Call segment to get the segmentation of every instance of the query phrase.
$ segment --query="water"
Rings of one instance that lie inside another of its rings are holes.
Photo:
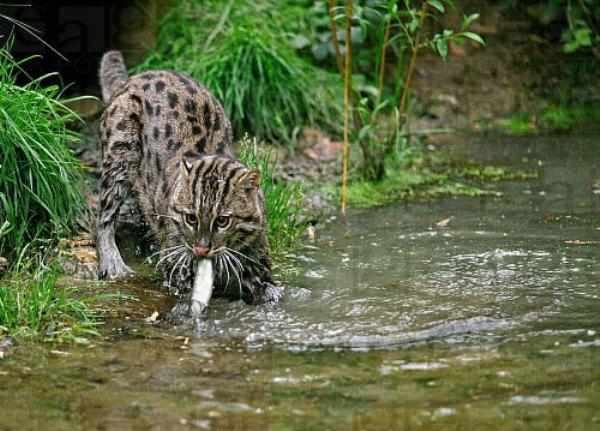
[[[27,429],[130,429],[299,430],[482,429],[499,430],[600,429],[600,217],[600,172],[597,161],[600,139],[597,135],[520,138],[480,138],[456,149],[485,161],[539,168],[541,175],[538,180],[497,185],[505,194],[502,198],[449,199],[428,203],[399,204],[374,210],[351,211],[346,223],[334,222],[323,228],[317,241],[305,245],[294,254],[299,273],[291,276],[284,303],[276,307],[253,307],[222,301],[212,302],[206,332],[197,338],[179,330],[151,326],[142,320],[156,308],[169,307],[159,291],[148,290],[141,302],[126,309],[106,327],[106,336],[90,347],[33,348],[22,346],[0,364],[0,430]]]

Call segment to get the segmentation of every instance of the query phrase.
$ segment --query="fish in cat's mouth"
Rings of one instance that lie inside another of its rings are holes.
[[[213,292],[214,286],[214,272],[212,259],[202,258],[196,264],[193,285],[192,289],[191,306],[192,317],[199,318],[206,308],[207,308]]]

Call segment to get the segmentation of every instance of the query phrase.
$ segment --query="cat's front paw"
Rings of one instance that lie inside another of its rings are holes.
[[[101,260],[99,264],[98,274],[98,278],[102,280],[112,280],[124,278],[134,276],[135,272],[125,264],[120,257],[116,258],[105,259]]]

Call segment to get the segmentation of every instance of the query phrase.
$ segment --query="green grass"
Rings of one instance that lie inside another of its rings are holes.
[[[276,181],[273,176],[273,172],[275,163],[270,152],[262,150],[256,139],[251,139],[246,136],[241,140],[240,155],[240,160],[250,168],[257,169],[261,172],[261,185],[265,198],[265,203],[268,221],[268,236],[272,254],[276,257],[295,246],[298,239],[307,226],[301,220],[302,202],[303,194],[299,183],[285,183]]]
[[[14,258],[22,254],[27,245],[38,238],[50,238],[68,230],[82,206],[83,200],[80,188],[80,165],[66,144],[79,136],[67,129],[68,122],[78,119],[75,114],[58,101],[61,92],[57,86],[44,86],[44,80],[47,76],[32,80],[25,86],[16,86],[16,77],[20,73],[19,64],[12,58],[7,49],[0,48],[0,255]]]
[[[518,135],[523,135],[530,134],[542,131],[559,132],[568,132],[581,125],[592,124],[597,124],[600,120],[600,108],[592,105],[581,105],[571,106],[556,104],[551,104],[542,109],[537,116],[527,113],[517,113],[498,121],[497,124],[501,129],[511,134]]]
[[[247,0],[237,1],[229,10],[224,2],[213,0],[195,0],[179,3],[172,8],[162,23],[157,48],[135,71],[154,69],[172,69],[187,73],[209,88],[222,103],[233,124],[238,137],[247,132],[262,139],[287,143],[292,142],[298,130],[303,126],[312,125],[328,128],[334,127],[339,111],[339,94],[341,90],[338,77],[318,68],[301,58],[288,43],[285,26],[290,17],[284,17],[279,12],[287,6],[268,0],[251,1]]]
[[[588,123],[592,123],[597,124],[600,120],[600,107],[589,105],[580,105],[571,107],[562,105],[550,105],[542,111],[539,121],[542,128],[557,131],[568,131],[574,129],[576,126]]]
[[[506,118],[502,119],[497,122],[497,125],[503,130],[511,134],[516,135],[523,135],[535,133],[537,129],[535,124],[531,117],[531,115],[527,113],[518,113]]]
[[[348,202],[351,207],[371,207],[384,205],[403,200],[425,200],[448,196],[501,196],[500,192],[483,185],[500,181],[514,181],[531,179],[537,177],[537,172],[530,172],[495,166],[482,166],[472,162],[462,163],[455,163],[448,160],[446,156],[428,157],[417,148],[412,150],[402,158],[386,161],[386,177],[380,181],[374,181],[356,180],[351,182],[348,189]],[[339,191],[332,188],[328,191],[336,197]]]
[[[407,199],[431,199],[446,196],[498,196],[499,192],[482,188],[476,185],[468,184],[458,179],[450,179],[447,175],[439,174],[429,171],[420,172],[414,171],[399,171],[387,175],[383,180],[377,182],[367,181],[355,181],[350,184],[348,190],[348,202],[351,207],[370,207],[379,206]]]
[[[39,339],[55,341],[86,342],[88,336],[96,334],[95,327],[98,319],[85,302],[77,298],[75,288],[57,287],[58,272],[52,269],[39,270],[34,276],[25,277],[16,274],[0,280],[0,335],[7,334],[22,339]]]

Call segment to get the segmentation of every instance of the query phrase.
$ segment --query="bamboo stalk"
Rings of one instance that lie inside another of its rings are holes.
[[[391,25],[391,19],[388,19],[384,34],[384,38],[383,43],[381,48],[380,61],[378,89],[378,101],[380,100],[383,91],[384,83],[384,77],[386,61],[386,50],[389,40],[390,31]]]
[[[340,73],[343,77],[344,71],[344,66],[342,57],[339,45],[338,37],[337,24],[335,18],[335,13],[334,9],[336,5],[337,1],[335,0],[328,0],[328,12],[330,17],[330,21],[332,37],[331,39],[335,52],[336,62]]]
[[[346,51],[344,71],[344,125],[342,171],[341,200],[341,208],[342,214],[345,214],[347,203],[348,160],[349,158],[349,130],[350,124],[349,120],[350,98],[352,59],[351,34],[352,18],[352,0],[347,0],[346,7],[346,22],[347,20],[345,43]]]

